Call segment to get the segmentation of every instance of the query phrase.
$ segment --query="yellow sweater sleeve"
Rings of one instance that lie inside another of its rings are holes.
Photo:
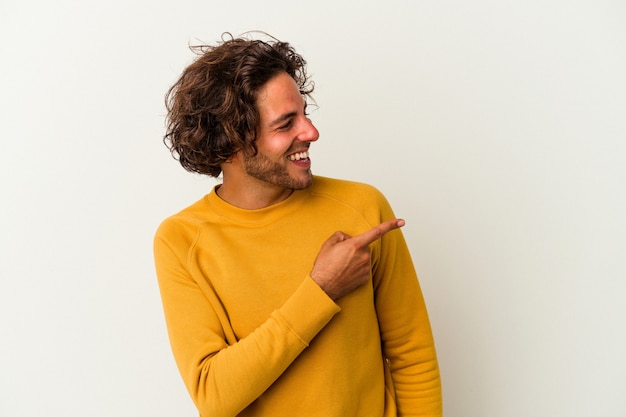
[[[276,309],[255,331],[238,341],[224,324],[224,312],[220,311],[218,298],[206,282],[194,279],[187,264],[188,244],[183,240],[184,233],[168,231],[166,226],[161,226],[154,243],[156,268],[170,341],[177,364],[190,395],[203,416],[234,416],[255,400],[274,382],[308,345],[340,309],[309,276],[303,278],[302,283],[280,308]]]
[[[383,348],[391,373],[399,416],[441,417],[442,413],[442,396],[439,369],[435,347],[426,307],[408,248],[400,229],[384,235],[374,255],[373,278],[375,289],[375,301]],[[381,221],[395,217],[387,201],[379,194],[379,205],[381,209]]]

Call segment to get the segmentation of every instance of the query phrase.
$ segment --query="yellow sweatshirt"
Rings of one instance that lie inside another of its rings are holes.
[[[370,246],[372,281],[334,302],[308,275],[322,243],[338,229],[353,236],[395,216],[383,195],[371,186],[314,176],[313,186],[295,193],[281,203],[258,210],[244,210],[229,205],[212,192],[199,201],[163,222],[155,236],[155,262],[172,350],[186,387],[202,416],[301,416],[346,417],[441,416],[441,387],[435,349],[426,309],[408,250],[400,230],[390,232]]]

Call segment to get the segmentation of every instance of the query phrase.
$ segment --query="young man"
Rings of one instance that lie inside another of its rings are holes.
[[[382,194],[368,185],[312,176],[308,149],[320,135],[306,114],[307,100],[313,89],[307,77],[305,62],[286,42],[226,38],[218,46],[200,48],[199,55],[170,90],[167,97],[168,119],[166,142],[173,154],[187,170],[216,177],[221,174],[224,181],[198,202],[162,222],[155,237],[155,259],[169,336],[178,367],[201,416],[311,416],[340,417],[441,416],[441,388],[434,344],[423,298],[408,250],[399,229],[405,222],[396,218]]]

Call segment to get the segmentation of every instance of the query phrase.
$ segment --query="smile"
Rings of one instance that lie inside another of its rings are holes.
[[[286,158],[290,160],[291,161],[297,161],[307,159],[309,158],[309,152],[307,151],[301,151],[303,152],[298,152],[290,155]]]

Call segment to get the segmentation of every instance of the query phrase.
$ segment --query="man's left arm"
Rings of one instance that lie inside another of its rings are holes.
[[[383,236],[378,245],[373,246],[373,255],[372,264],[376,307],[384,352],[389,364],[394,385],[399,416],[442,416],[442,399],[440,375],[433,337],[425,303],[409,251],[401,231],[395,230]],[[381,194],[381,221],[395,217],[388,203]]]

